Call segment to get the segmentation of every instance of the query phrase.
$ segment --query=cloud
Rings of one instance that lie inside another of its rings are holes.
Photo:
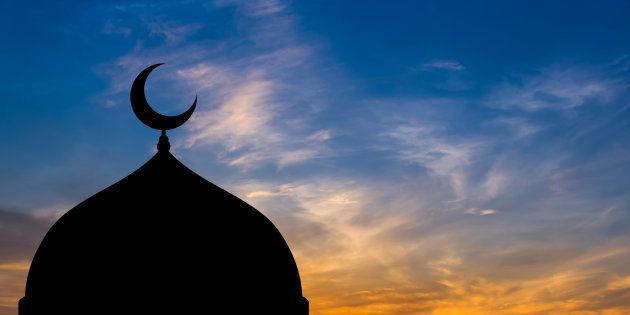
[[[159,20],[153,20],[147,24],[149,32],[149,36],[159,36],[163,37],[167,44],[171,45],[175,45],[180,43],[186,40],[190,36],[203,27],[201,23],[185,24],[180,24],[172,22],[167,22]]]
[[[498,213],[498,211],[494,209],[485,209],[471,208],[467,210],[467,213],[475,215],[479,215],[483,216],[488,215],[493,215]]]
[[[541,131],[544,127],[539,124],[533,122],[524,117],[499,117],[487,123],[490,125],[502,126],[505,127],[511,131],[516,139],[520,139],[528,137],[533,135]]]
[[[552,67],[541,70],[537,74],[520,76],[511,82],[505,82],[496,86],[491,92],[487,99],[487,104],[494,107],[507,108],[514,107],[523,109],[527,111],[535,111],[545,109],[568,110],[591,104],[605,104],[611,102],[617,95],[619,88],[619,81],[604,74],[600,70],[575,67]]]
[[[273,118],[274,104],[270,102],[269,98],[274,87],[272,82],[260,80],[253,80],[237,87],[230,94],[226,100],[218,109],[201,113],[195,116],[190,125],[191,133],[186,142],[187,147],[196,146],[201,140],[210,142],[219,141],[223,143],[229,151],[237,150],[245,146],[255,146],[265,147],[280,142],[281,135],[272,129],[270,123]]]
[[[228,70],[217,66],[200,64],[188,69],[183,69],[178,72],[182,77],[194,77],[202,93],[208,88],[216,88],[220,105],[215,109],[198,112],[189,125],[190,134],[185,141],[184,146],[189,149],[210,144],[217,144],[224,148],[220,158],[228,164],[246,169],[255,168],[271,161],[281,168],[315,158],[325,150],[323,141],[330,139],[330,132],[320,130],[308,136],[309,129],[295,128],[291,125],[279,123],[283,111],[287,109],[285,104],[277,99],[277,94],[281,92],[280,82],[266,79],[263,70],[254,71],[240,82],[232,79],[234,75]]]
[[[399,158],[411,162],[416,163],[430,170],[432,174],[448,179],[451,188],[455,195],[455,201],[460,201],[466,198],[468,193],[467,188],[467,168],[473,162],[473,158],[480,153],[481,143],[469,140],[465,142],[448,141],[435,135],[435,129],[426,126],[422,127],[407,125],[400,125],[386,132],[385,136],[397,141],[399,145],[394,148]]]
[[[122,26],[116,24],[112,21],[111,20],[107,20],[104,25],[103,30],[104,33],[109,35],[114,34],[119,34],[127,38],[132,35],[133,31],[132,29],[128,27]]]
[[[495,162],[490,170],[485,174],[485,178],[478,184],[479,189],[477,191],[478,196],[480,200],[485,201],[494,199],[498,197],[503,193],[509,189],[513,177],[510,171],[504,170],[500,167],[499,163]]]
[[[323,130],[319,130],[312,134],[308,136],[308,139],[311,140],[320,142],[321,141],[325,141],[330,139],[333,137],[333,133],[331,131],[326,129],[321,129]]]
[[[281,1],[275,0],[255,0],[251,1],[237,0],[218,0],[214,1],[215,5],[220,7],[230,5],[235,5],[241,9],[245,15],[257,17],[271,15],[279,13],[283,11],[285,7]]]
[[[423,67],[426,68],[442,69],[449,70],[460,71],[465,69],[465,67],[459,62],[455,60],[436,60],[424,64]]]

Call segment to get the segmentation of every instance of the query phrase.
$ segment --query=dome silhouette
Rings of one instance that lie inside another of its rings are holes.
[[[29,272],[24,296],[19,303],[19,315],[64,314],[149,314],[156,313],[189,314],[308,314],[308,301],[303,297],[298,269],[289,247],[276,227],[261,213],[243,201],[194,173],[168,152],[168,143],[165,135],[158,146],[161,150],[144,165],[125,178],[84,201],[66,213],[51,227],[36,252]]]

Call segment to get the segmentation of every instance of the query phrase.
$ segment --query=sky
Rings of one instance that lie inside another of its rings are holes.
[[[160,1],[5,1],[0,2],[0,279],[0,315],[15,315],[33,253],[50,225],[71,207],[134,171],[154,154],[158,133],[139,122],[129,106],[129,90],[136,75],[149,64],[166,63],[153,72],[146,85],[147,98],[158,112],[172,116],[184,111],[198,95],[197,111],[185,125],[169,132],[172,153],[192,170],[256,207],[275,223],[293,250],[312,315],[353,314],[559,314],[630,314],[630,1],[292,1],[272,0]]]

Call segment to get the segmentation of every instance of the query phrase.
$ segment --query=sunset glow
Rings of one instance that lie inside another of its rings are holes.
[[[0,315],[16,315],[31,259],[43,236],[57,218],[75,205],[134,171],[154,154],[159,133],[138,123],[129,105],[129,89],[136,74],[148,65],[164,61],[147,82],[147,96],[161,114],[181,113],[198,95],[197,111],[183,127],[169,132],[172,153],[192,170],[262,211],[283,234],[295,257],[312,315],[498,314],[630,315],[630,40],[630,2],[462,1],[306,1],[254,0],[98,2],[82,1],[72,5],[53,2],[30,3],[10,0],[0,5],[2,31],[0,104]]]

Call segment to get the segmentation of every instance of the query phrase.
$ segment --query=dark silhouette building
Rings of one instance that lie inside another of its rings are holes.
[[[125,178],[84,201],[66,213],[49,230],[34,256],[27,280],[25,294],[19,304],[19,315],[68,314],[283,314],[299,315],[308,314],[308,302],[302,295],[299,273],[291,251],[279,231],[264,215],[243,201],[196,174],[181,163],[168,151],[170,146],[164,132],[158,146],[159,152],[140,168]]]

